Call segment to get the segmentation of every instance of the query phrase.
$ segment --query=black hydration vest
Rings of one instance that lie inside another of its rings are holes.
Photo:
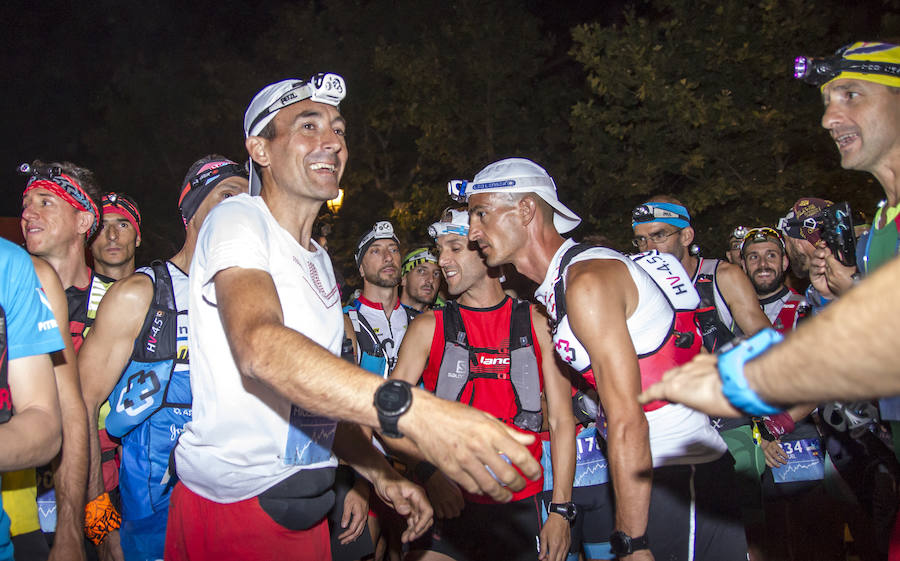
[[[702,334],[704,347],[710,352],[716,352],[719,348],[735,339],[737,335],[734,330],[737,327],[731,328],[724,323],[718,313],[715,294],[716,288],[715,278],[718,261],[705,259],[700,262],[694,282],[694,286],[700,297],[701,301],[696,312],[696,317],[698,325]]]
[[[507,354],[501,349],[472,347],[468,344],[463,320],[456,301],[449,302],[442,308],[445,346],[438,373],[435,392],[438,397],[458,402],[469,380],[480,378],[502,379],[503,373],[472,373],[472,367],[478,365],[477,353],[488,353],[501,356],[492,359],[509,365],[508,380],[512,385],[515,396],[517,412],[511,423],[518,427],[531,432],[540,432],[543,421],[540,396],[540,371],[538,367],[531,327],[530,304],[526,301],[513,299],[511,309],[509,348]]]

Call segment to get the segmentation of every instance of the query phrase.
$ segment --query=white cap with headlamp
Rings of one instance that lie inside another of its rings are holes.
[[[453,180],[448,183],[449,196],[460,202],[465,201],[473,194],[489,192],[534,193],[554,209],[554,226],[559,233],[567,233],[579,225],[582,219],[559,201],[554,181],[544,169],[533,161],[522,158],[509,158],[491,164],[480,171],[471,182],[464,180]]]
[[[338,107],[346,94],[346,86],[343,77],[332,73],[317,73],[308,80],[292,79],[283,80],[269,85],[258,92],[245,112],[244,123],[245,138],[259,134],[281,109],[306,99]],[[250,173],[250,195],[258,195],[261,188],[261,179],[251,159],[249,163]]]
[[[392,224],[388,221],[380,221],[375,223],[372,229],[361,236],[357,243],[357,248],[354,256],[358,267],[361,264],[362,260],[370,246],[378,239],[390,239],[399,245],[400,242],[395,233]]]

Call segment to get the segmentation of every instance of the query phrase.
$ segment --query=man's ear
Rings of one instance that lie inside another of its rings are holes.
[[[689,247],[693,241],[695,234],[694,230],[691,226],[687,226],[681,230],[680,236],[681,244],[685,247]]]
[[[520,199],[518,203],[518,209],[523,225],[528,225],[533,220],[535,216],[540,210],[536,201],[533,195],[527,194]]]
[[[77,231],[79,234],[87,236],[94,222],[94,216],[92,213],[85,211],[77,211],[76,223]]]
[[[789,260],[787,255],[786,252],[783,252],[782,257],[782,271],[784,272],[788,270],[789,264]]]
[[[245,141],[245,146],[248,153],[253,161],[262,166],[268,166],[269,164],[267,149],[268,147],[268,142],[265,138],[258,136],[249,136]]]

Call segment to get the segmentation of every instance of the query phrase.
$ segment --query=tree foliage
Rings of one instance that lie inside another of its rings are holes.
[[[574,152],[589,184],[578,196],[578,208],[587,208],[590,225],[619,240],[629,235],[629,208],[656,193],[677,196],[693,211],[700,240],[719,250],[735,224],[772,224],[801,195],[823,195],[846,199],[868,210],[872,198],[859,192],[869,181],[865,174],[839,172],[833,145],[818,125],[822,110],[816,89],[791,78],[792,59],[799,54],[823,55],[842,43],[824,31],[838,27],[841,10],[800,0],[747,2],[740,0],[667,0],[643,9],[628,8],[623,25],[586,24],[575,27],[572,54],[584,67],[590,95],[576,104],[571,112]]]
[[[0,52],[8,83],[2,94],[9,142],[1,162],[3,214],[16,214],[22,182],[12,171],[16,163],[32,159],[70,159],[94,169],[104,189],[131,192],[143,207],[145,223],[141,261],[170,254],[180,245],[182,227],[175,212],[179,183],[191,161],[213,151],[243,160],[242,116],[252,94],[271,81],[333,70],[346,77],[349,93],[341,108],[348,122],[349,166],[343,181],[345,200],[329,240],[335,259],[351,279],[356,274],[351,253],[357,237],[377,219],[391,218],[408,244],[426,241],[425,228],[448,203],[445,185],[450,178],[470,178],[484,165],[502,157],[523,156],[536,160],[555,177],[562,199],[586,219],[576,235],[602,232],[623,247],[630,236],[629,209],[651,194],[663,191],[680,197],[694,209],[700,239],[717,253],[734,224],[772,223],[798,196],[818,194],[869,210],[881,191],[868,174],[840,171],[836,152],[818,123],[822,112],[817,90],[790,78],[791,58],[802,53],[821,55],[855,39],[900,40],[900,0],[860,0],[851,11],[836,0],[811,3],[794,0],[634,0],[621,0],[570,7],[532,0],[417,2],[410,0],[345,0],[232,4],[226,11],[217,1],[199,0],[191,5],[156,3],[128,7],[106,0],[73,8],[13,1],[0,8],[8,24],[9,49]]]

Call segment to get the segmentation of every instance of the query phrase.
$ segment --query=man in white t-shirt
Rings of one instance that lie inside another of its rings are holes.
[[[387,437],[409,436],[427,458],[472,491],[482,491],[507,501],[511,491],[492,478],[486,466],[513,489],[525,482],[497,452],[504,453],[529,476],[536,477],[540,469],[521,444],[528,441],[479,412],[442,401],[406,384],[374,377],[338,357],[344,332],[339,293],[327,253],[311,239],[312,226],[323,201],[335,198],[346,161],[345,122],[337,107],[346,89],[341,76],[320,73],[309,80],[287,80],[269,85],[257,94],[244,116],[246,146],[251,158],[250,194],[233,197],[213,210],[202,227],[190,275],[191,380],[194,397],[193,420],[186,425],[174,453],[179,482],[172,494],[166,546],[166,559],[329,559],[330,555],[325,515],[333,502],[331,487],[336,460],[332,450],[371,482],[382,499],[408,518],[405,541],[422,533],[430,523],[432,511],[420,489],[399,476],[361,435],[359,426],[334,421],[339,419],[377,428]]]

